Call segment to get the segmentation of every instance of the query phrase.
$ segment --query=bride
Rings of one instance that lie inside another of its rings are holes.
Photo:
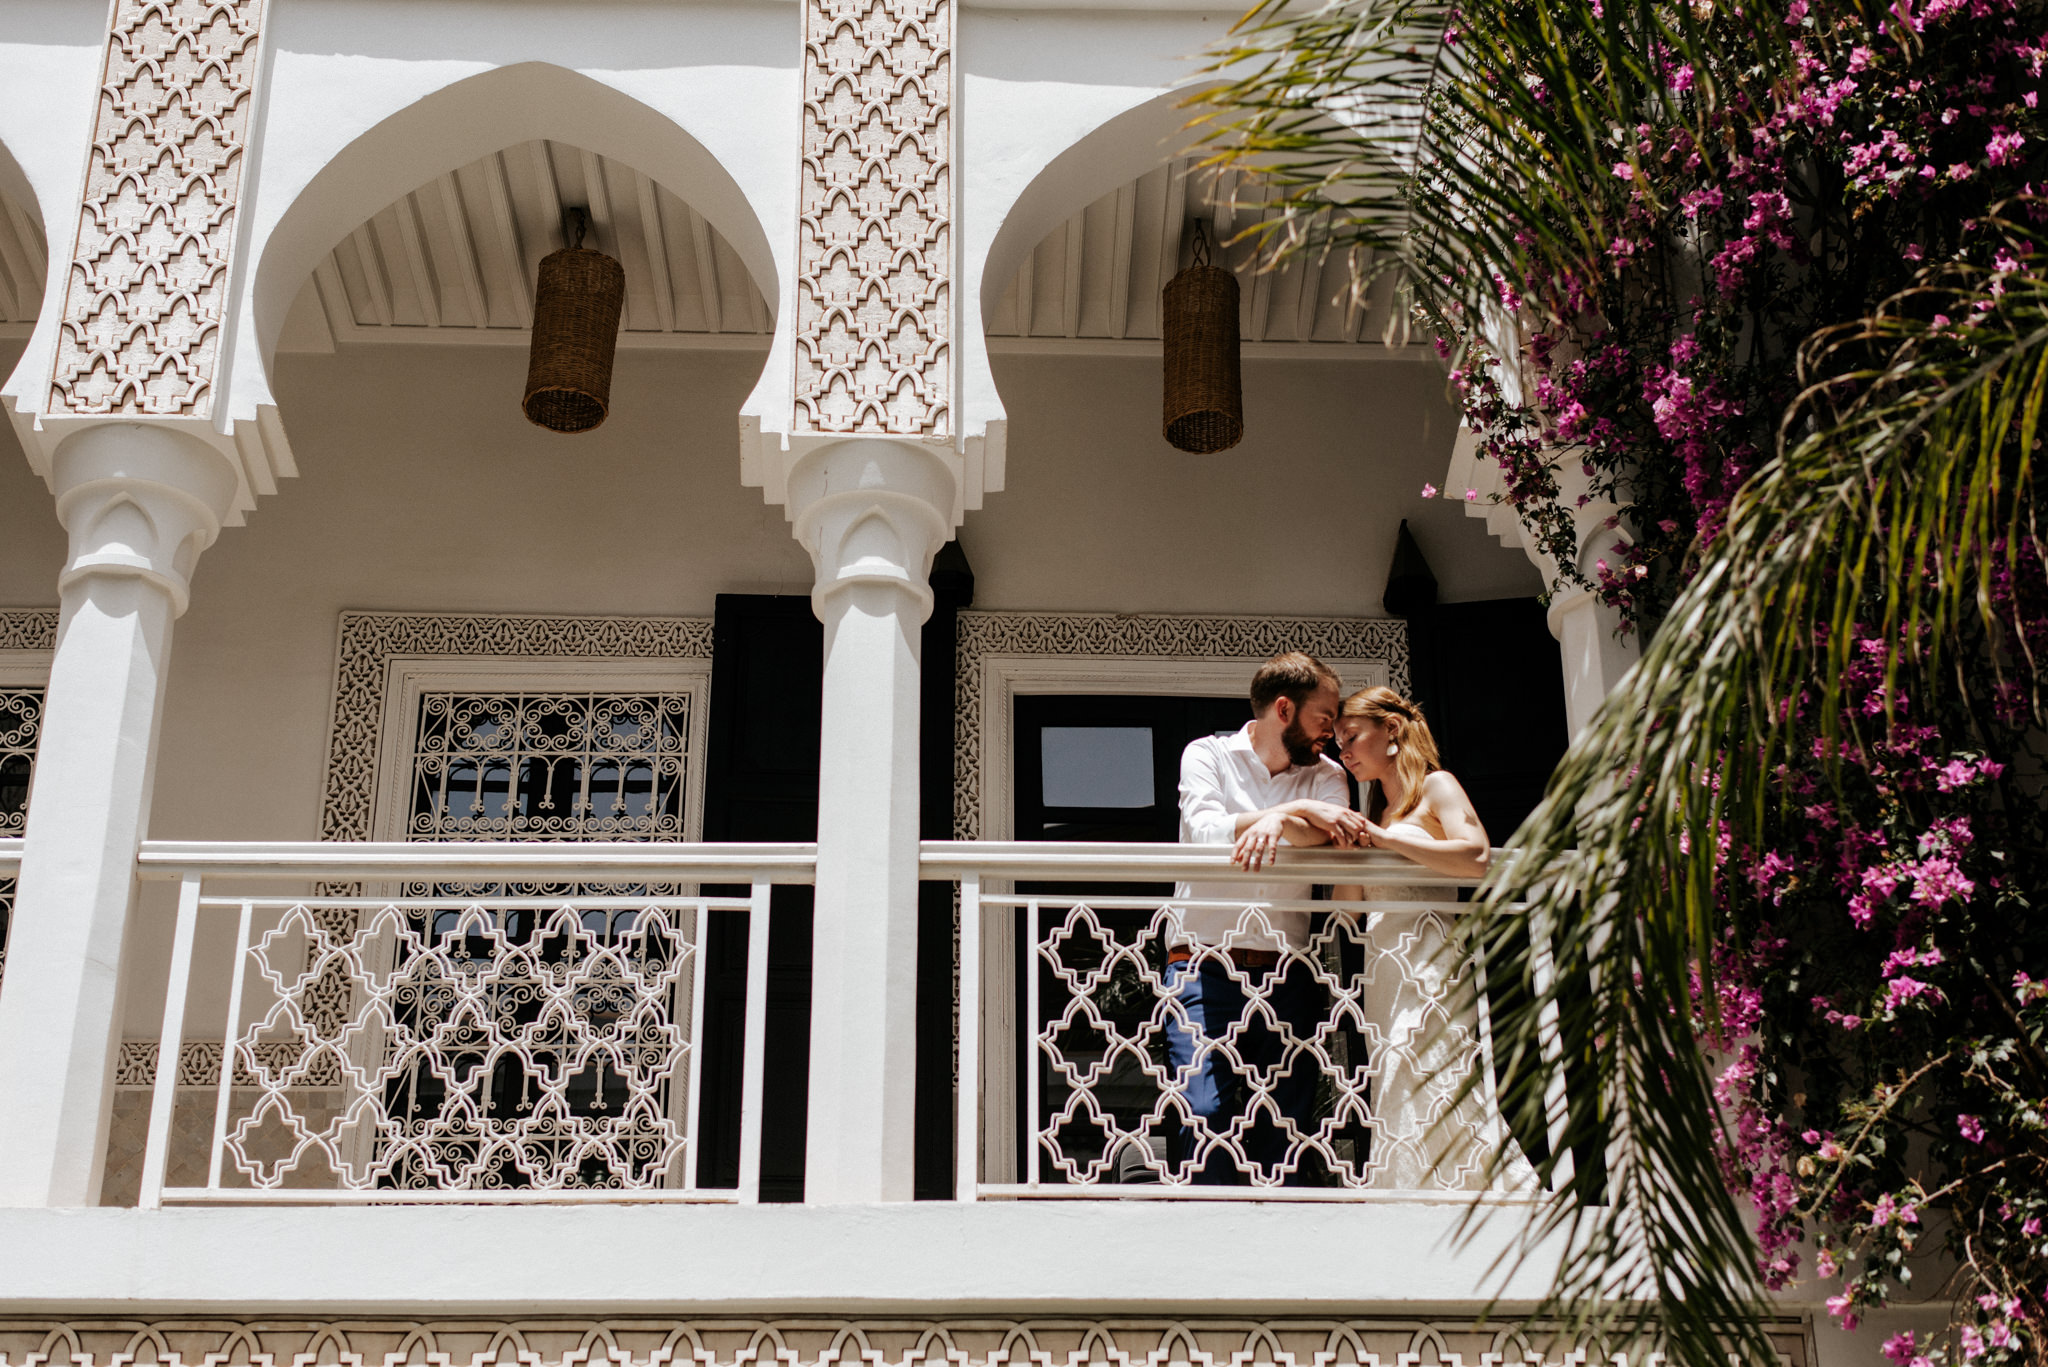
[[[1374,1065],[1372,1187],[1387,1189],[1474,1189],[1484,1186],[1488,1153],[1510,1141],[1486,1101],[1492,1094],[1491,1078],[1483,1073],[1461,1102],[1459,1094],[1475,1067],[1484,1067],[1485,1051],[1470,1018],[1452,1017],[1460,999],[1449,954],[1450,912],[1404,906],[1373,913],[1363,935],[1366,960],[1360,995],[1367,1046]],[[1389,688],[1375,686],[1345,699],[1335,728],[1340,760],[1366,793],[1363,846],[1397,852],[1430,872],[1461,879],[1483,876],[1490,860],[1489,838],[1461,784],[1439,765],[1438,749],[1419,708]],[[1442,904],[1455,901],[1455,889],[1440,886],[1375,884],[1334,888],[1336,900]],[[1515,1154],[1506,1177],[1511,1186],[1528,1174],[1526,1160]]]

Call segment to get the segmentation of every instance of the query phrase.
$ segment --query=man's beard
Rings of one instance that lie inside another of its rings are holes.
[[[1311,738],[1297,717],[1296,721],[1290,724],[1283,733],[1281,740],[1292,764],[1296,766],[1306,766],[1314,763],[1321,754],[1322,745]]]

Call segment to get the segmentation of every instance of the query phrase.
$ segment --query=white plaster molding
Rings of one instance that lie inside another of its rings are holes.
[[[956,290],[958,147],[956,119],[955,0],[803,0],[803,97],[796,264],[767,367],[790,366],[789,380],[769,374],[745,404],[741,418],[742,479],[774,503],[788,503],[793,474],[820,442],[853,435],[893,436],[924,445],[951,470],[955,491],[949,527],[1001,485],[1005,426],[1000,419],[964,425],[959,422],[960,300]]]
[[[816,578],[812,599],[819,617],[829,623],[833,596],[863,586],[892,589],[909,596],[919,623],[929,617],[934,602],[928,579],[932,560],[961,515],[959,486],[953,466],[936,447],[898,440],[857,438],[811,448],[793,467],[788,485],[788,506],[795,536],[812,557]]]
[[[1446,471],[1443,496],[1462,499],[1467,488],[1477,495],[1464,503],[1467,515],[1484,519],[1488,531],[1506,547],[1522,549],[1552,590],[1546,617],[1547,626],[1561,645],[1569,731],[1576,737],[1640,653],[1636,639],[1619,637],[1620,612],[1602,602],[1596,593],[1576,584],[1559,584],[1559,567],[1551,556],[1530,543],[1517,510],[1505,500],[1505,476],[1495,463],[1478,458],[1476,433],[1461,426]],[[1601,560],[1630,539],[1624,528],[1607,525],[1620,511],[1609,499],[1591,497],[1591,477],[1567,454],[1558,467],[1559,502],[1571,510],[1578,545],[1577,570],[1596,583]]]
[[[320,829],[322,840],[370,840],[375,820],[379,744],[387,716],[386,699],[394,658],[420,661],[475,657],[532,662],[553,659],[703,662],[711,657],[710,619],[483,615],[345,611],[338,622],[334,703],[330,725]]]
[[[227,320],[238,283],[237,230],[258,93],[264,0],[196,0],[170,7],[118,0],[106,33],[96,117],[76,225],[50,285],[56,323],[46,385],[23,378],[10,412],[32,467],[49,479],[58,447],[79,430],[112,416],[152,419],[209,444],[234,465],[237,485],[225,520],[234,525],[296,467],[274,405],[262,405],[247,422],[228,423],[215,402],[227,373]],[[68,220],[52,236],[63,239]]]
[[[58,517],[69,533],[69,555],[59,580],[60,592],[90,576],[132,577],[153,584],[167,595],[175,618],[189,606],[190,576],[201,553],[214,542],[232,506],[237,483],[235,469],[212,448],[182,432],[151,424],[128,421],[102,423],[72,434],[58,449],[50,473]]]
[[[1443,496],[1462,501],[1466,516],[1484,520],[1488,534],[1509,550],[1527,550],[1522,522],[1516,508],[1505,499],[1505,473],[1492,461],[1478,459],[1478,434],[1462,424],[1457,434],[1444,479]],[[1472,490],[1477,497],[1465,499],[1466,490]]]
[[[1035,678],[1057,683],[1066,669],[1074,679],[1088,679],[1088,691],[1181,691],[1167,686],[1178,678],[1207,692],[1213,683],[1234,681],[1224,692],[1246,687],[1255,664],[1281,651],[1300,648],[1330,663],[1344,662],[1361,672],[1383,666],[1386,684],[1404,692],[1409,686],[1405,625],[1397,619],[1188,617],[969,611],[959,614],[954,779],[954,832],[956,839],[1008,839],[987,822],[999,806],[984,770],[998,762],[1007,770],[1007,740],[999,762],[989,732],[995,726],[1007,738],[1009,699],[1015,691],[1082,691],[1057,687],[1017,689],[1017,683]],[[1120,676],[1133,682],[1130,688],[1112,686]]]

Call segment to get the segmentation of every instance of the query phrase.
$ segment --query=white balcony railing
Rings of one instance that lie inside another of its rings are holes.
[[[816,851],[809,845],[481,844],[246,845],[157,843],[143,847],[141,877],[179,883],[177,916],[143,1166],[140,1203],[466,1201],[754,1201],[758,1191],[770,885],[813,881]],[[736,1188],[700,1186],[698,1155],[707,1117],[704,1066],[707,936],[714,917],[748,911]],[[204,1180],[167,1184],[174,1125],[206,1134]],[[219,1052],[185,1050],[186,1019],[212,1001]],[[700,888],[738,884],[745,895],[709,895]]]
[[[751,1201],[758,1199],[771,885],[814,881],[815,848],[807,845],[492,844],[151,844],[140,855],[141,877],[178,883],[178,904],[140,1185],[140,1203]],[[1484,981],[1464,982],[1446,946],[1469,907],[1456,900],[1461,883],[1390,855],[1291,850],[1261,876],[1231,870],[1225,851],[1165,845],[925,842],[920,874],[960,886],[957,1197],[1237,1198],[1371,1201],[1479,1193],[1486,1199],[1521,1200],[1532,1186],[1526,1164],[1488,1165],[1510,1142],[1496,1112]],[[706,1086],[707,946],[717,917],[748,911],[736,1088]],[[1255,901],[1254,882],[1363,886],[1363,901]],[[737,1185],[707,1186],[700,1157],[711,1126],[737,1144]],[[1177,901],[1173,882],[1210,884],[1227,895]]]
[[[962,1200],[995,1197],[1405,1199],[1456,1191],[1512,1200],[1528,1195],[1534,1179],[1519,1157],[1489,1175],[1488,1159],[1511,1143],[1497,1115],[1483,978],[1469,994],[1445,945],[1469,907],[1456,900],[1462,883],[1386,853],[1285,851],[1278,869],[1254,876],[1230,868],[1226,851],[1162,845],[926,843],[922,876],[958,880],[961,893],[961,977],[957,1196]],[[1259,881],[1362,886],[1365,901],[1173,900],[1164,887],[1177,881],[1242,887]]]

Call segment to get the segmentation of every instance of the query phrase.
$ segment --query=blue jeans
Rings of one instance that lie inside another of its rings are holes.
[[[1289,1134],[1273,1116],[1275,1110],[1305,1137],[1313,1136],[1320,1066],[1315,1056],[1299,1048],[1287,1059],[1289,1040],[1310,1042],[1327,1009],[1326,994],[1307,965],[1293,960],[1278,970],[1241,970],[1213,956],[1200,962],[1168,962],[1165,979],[1184,1010],[1188,1025],[1170,1019],[1166,1030],[1168,1059],[1185,1086],[1184,1099],[1197,1123],[1181,1127],[1170,1160],[1177,1166],[1200,1154],[1205,1140],[1230,1132],[1263,1088],[1273,1103],[1247,1118],[1235,1144],[1250,1163],[1267,1170],[1286,1160]],[[1251,1177],[1228,1148],[1215,1148],[1203,1158],[1192,1180],[1206,1185],[1250,1185]],[[1307,1154],[1298,1170],[1283,1178],[1285,1186],[1320,1185],[1327,1179],[1320,1155]],[[1236,1058],[1213,1046],[1196,1063],[1197,1048],[1207,1041],[1221,1041],[1241,1019],[1245,1024],[1235,1043]],[[1284,1028],[1277,1031],[1247,1009],[1262,990],[1271,1016]]]

